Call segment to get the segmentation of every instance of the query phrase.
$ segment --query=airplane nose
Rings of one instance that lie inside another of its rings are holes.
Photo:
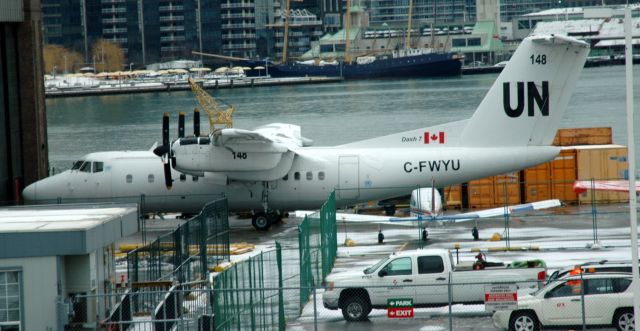
[[[29,185],[23,190],[22,195],[25,201],[35,201],[36,199],[37,183],[34,183]]]

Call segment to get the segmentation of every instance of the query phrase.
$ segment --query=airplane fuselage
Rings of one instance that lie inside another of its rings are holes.
[[[495,174],[518,170],[551,160],[560,151],[554,147],[472,148],[398,148],[394,149],[377,148],[305,147],[298,150],[290,169],[282,178],[268,182],[268,203],[270,209],[289,210],[318,208],[327,198],[330,192],[336,190],[337,206],[342,206],[404,195],[419,187],[431,186],[434,180],[437,187],[443,187]],[[164,186],[162,160],[150,152],[108,152],[89,154],[84,161],[104,162],[103,170],[99,172],[69,170],[46,179],[25,192],[25,196],[36,203],[87,202],[106,201],[139,203],[142,212],[177,212],[194,213],[199,211],[205,203],[227,196],[230,210],[261,210],[262,204],[263,181],[230,181],[222,183],[215,179],[181,174],[173,169],[173,185],[170,191]],[[253,162],[250,151],[245,158],[238,159],[237,162]]]

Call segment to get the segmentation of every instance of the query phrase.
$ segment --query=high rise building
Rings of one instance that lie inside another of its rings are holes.
[[[119,44],[126,55],[128,63],[133,63],[137,67],[151,63],[192,57],[191,51],[201,51],[207,53],[221,53],[220,8],[219,0],[43,0],[43,20],[45,35],[45,43],[59,44],[85,54],[86,62],[92,62],[91,50],[94,42],[100,38]]]

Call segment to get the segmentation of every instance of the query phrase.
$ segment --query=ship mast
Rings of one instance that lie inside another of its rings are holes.
[[[409,0],[408,20],[408,27],[406,36],[405,47],[407,49],[411,48],[411,38],[412,18],[412,12],[413,0]]]
[[[289,23],[290,9],[290,1],[292,0],[286,0],[286,5],[284,25],[284,37],[283,42],[282,63],[286,63],[287,58],[288,38]]]
[[[351,0],[347,0],[346,16],[345,29],[345,42],[344,61],[349,64],[352,62],[351,55],[349,54],[350,46],[350,39],[351,17]]]

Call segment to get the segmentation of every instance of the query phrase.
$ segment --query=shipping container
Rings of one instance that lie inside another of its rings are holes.
[[[447,209],[458,209],[462,208],[461,185],[451,185],[453,186],[446,187],[444,191],[444,196],[443,198]]]
[[[494,206],[494,178],[492,177],[471,181],[468,184],[468,208],[490,208]]]
[[[533,202],[543,200],[552,199],[551,165],[551,162],[547,162],[534,167],[525,169],[523,172],[523,176],[525,195],[525,202]]]
[[[565,203],[578,203],[578,195],[573,190],[573,185],[577,177],[577,163],[576,148],[563,148],[561,152],[554,160],[550,162],[551,169],[551,184],[552,182],[551,192],[552,198],[558,199]]]
[[[576,146],[577,156],[577,180],[616,180],[625,179],[628,172],[627,149],[625,146],[615,145],[602,145],[598,146]],[[597,203],[615,203],[628,201],[629,197],[628,192],[595,191],[590,190],[578,196],[580,203],[590,203],[593,201]]]
[[[518,172],[515,172],[468,182],[468,207],[482,209],[504,206],[505,204],[513,205],[521,203],[520,196],[520,177]]]
[[[581,128],[559,129],[553,141],[553,145],[558,146],[592,145],[605,145],[612,144],[612,127],[596,127],[594,128]]]

